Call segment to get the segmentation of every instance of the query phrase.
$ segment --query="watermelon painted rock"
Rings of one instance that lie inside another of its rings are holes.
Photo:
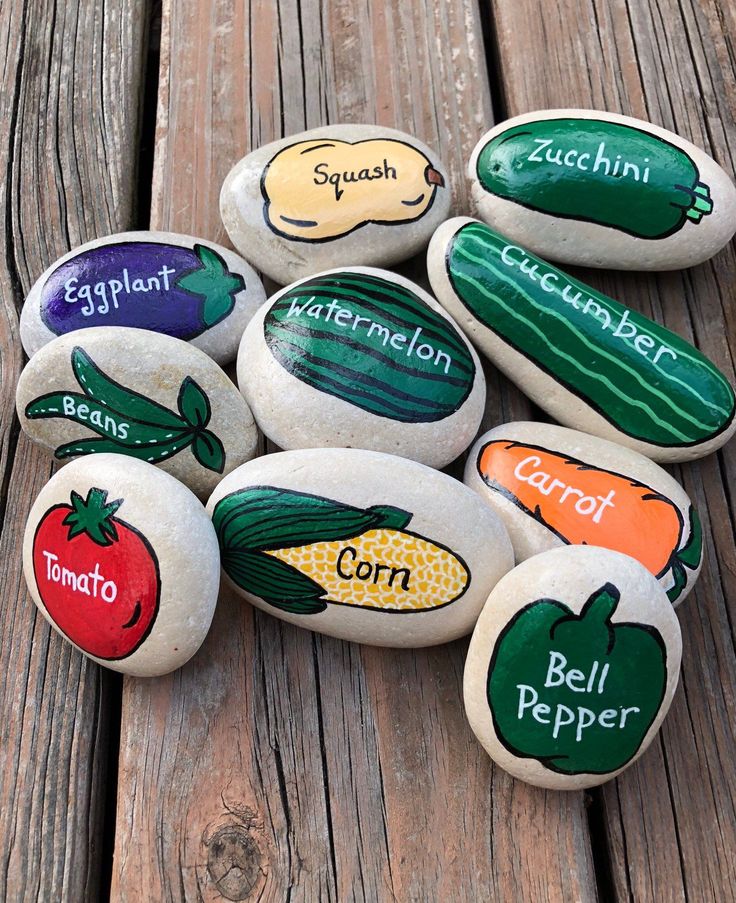
[[[623,444],[657,461],[672,462],[699,458],[721,447],[736,431],[734,392],[728,380],[708,358],[676,334],[552,266],[482,223],[459,217],[444,223],[433,237],[428,253],[428,274],[436,297],[479,347],[521,390],[562,424]]]
[[[258,458],[238,468],[220,483],[207,504],[221,548],[222,570],[235,590],[252,604],[290,623],[348,640],[379,646],[417,647],[445,642],[468,633],[494,584],[513,567],[512,545],[499,518],[481,498],[451,477],[409,460],[358,449],[315,449],[284,452]]]
[[[701,263],[719,251],[736,232],[736,187],[721,167],[701,149],[665,129],[630,117],[590,110],[545,110],[522,115],[497,125],[480,140],[471,157],[469,169],[473,195],[480,217],[503,234],[547,258],[569,263],[625,269],[660,270],[677,269]]]
[[[472,729],[492,759],[512,775],[534,785],[550,789],[577,790],[598,785],[618,775],[644,752],[656,735],[670,705],[678,683],[681,658],[681,638],[678,620],[664,590],[646,568],[627,555],[593,546],[576,545],[553,549],[525,561],[498,582],[479,617],[468,651],[464,677],[465,710]]]
[[[33,286],[22,309],[20,329],[23,346],[29,357],[54,338],[72,331],[95,326],[123,326],[151,330],[190,342],[221,364],[234,359],[245,326],[265,298],[263,286],[254,270],[233,252],[211,242],[189,236],[163,232],[127,232],[103,237],[75,248],[47,269]]]
[[[325,272],[291,285],[272,297],[258,312],[245,331],[238,355],[238,383],[262,430],[279,446],[286,449],[334,446],[359,447],[401,455],[441,468],[467,449],[478,428],[485,401],[485,380],[476,354],[454,322],[426,292],[408,280],[387,271],[358,267]]]

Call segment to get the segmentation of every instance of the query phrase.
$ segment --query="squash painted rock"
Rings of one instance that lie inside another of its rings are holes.
[[[22,309],[20,328],[22,345],[29,357],[56,337],[79,329],[97,326],[122,326],[151,330],[190,342],[221,364],[233,360],[245,326],[266,297],[263,286],[254,270],[236,254],[214,243],[189,236],[163,232],[128,232],[103,237],[79,246],[61,258],[42,274],[31,290]]]
[[[231,240],[246,258],[275,281],[283,285],[325,269],[343,265],[389,265],[409,257],[425,248],[433,231],[448,215],[451,197],[447,174],[436,154],[423,143],[403,133],[374,125],[332,125],[284,138],[253,151],[234,166],[224,182],[220,200],[221,215]]]
[[[673,605],[679,604],[692,588],[700,572],[703,554],[701,529],[698,515],[683,487],[658,465],[628,448],[580,432],[544,423],[520,422],[501,425],[480,437],[468,455],[464,482],[487,500],[502,518],[511,538],[517,562],[563,544],[583,544],[613,549],[636,559],[658,578]]]
[[[500,519],[479,496],[446,475],[406,459],[358,449],[316,449],[283,452],[256,459],[239,468],[220,483],[207,504],[220,543],[223,571],[233,588],[252,604],[288,622],[337,637],[372,645],[410,647],[438,644],[469,633],[493,585],[514,565],[511,543]]]
[[[180,480],[197,494],[207,498],[221,477],[255,455],[258,431],[249,408],[231,380],[205,353],[178,339],[144,330],[121,327],[94,327],[58,337],[36,353],[21,374],[15,399],[21,426],[30,438],[52,451],[57,460],[65,462],[74,457],[100,453],[123,454],[154,464]]]
[[[543,256],[560,262],[626,269],[659,270],[677,269],[701,263],[717,253],[736,232],[736,188],[727,174],[707,154],[689,142],[655,125],[620,115],[587,110],[549,110],[522,115],[496,126],[481,139],[472,155],[469,168],[473,196],[481,218],[507,236]]]
[[[653,740],[668,710],[678,682],[681,657],[681,629],[666,594],[650,572],[630,556],[592,546],[564,546],[528,559],[499,581],[481,613],[469,647],[464,676],[465,708],[471,727],[493,761],[515,777],[544,788],[577,790],[598,785],[616,776],[638,758]]]
[[[175,478],[144,462],[111,453],[74,461],[53,476],[39,494],[29,514],[23,546],[23,572],[33,600],[49,624],[80,651],[103,666],[132,676],[157,676],[182,666],[201,647],[213,617],[219,586],[219,550],[213,527],[200,501]]]
[[[286,449],[333,446],[358,447],[397,454],[440,468],[465,451],[477,432],[485,402],[485,380],[475,352],[450,317],[419,287],[394,273],[368,268],[352,268],[325,272],[291,285],[271,298],[256,315],[244,333],[238,357],[238,382],[262,430],[279,446]]]
[[[445,222],[433,237],[428,254],[429,276],[435,295],[481,350],[535,402],[564,425],[621,443],[657,461],[673,462],[699,458],[721,447],[736,431],[734,391],[726,378],[709,359],[677,335],[547,263],[483,224],[462,217]]]

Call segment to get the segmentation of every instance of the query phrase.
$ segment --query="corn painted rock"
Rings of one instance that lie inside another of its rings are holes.
[[[565,425],[623,444],[657,461],[673,462],[699,458],[719,448],[732,436],[735,429],[733,388],[714,363],[676,334],[548,264],[484,224],[462,217],[445,222],[433,237],[428,253],[429,276],[435,295],[479,348],[538,405]]]
[[[232,241],[245,257],[274,280],[283,285],[328,268],[343,265],[389,265],[409,257],[425,248],[434,229],[447,217],[452,199],[447,174],[436,154],[423,143],[399,131],[372,125],[332,125],[284,138],[253,151],[233,167],[223,185],[220,201],[221,217]]]
[[[517,562],[564,544],[583,544],[607,548],[632,556],[657,577],[672,603],[678,605],[693,587],[702,566],[702,534],[698,515],[683,487],[658,465],[628,448],[576,431],[544,423],[520,422],[500,425],[480,437],[468,455],[464,483],[482,495],[501,517],[511,537]]]
[[[464,678],[465,708],[471,727],[491,758],[511,775],[543,788],[574,790],[598,785],[616,776],[646,750],[665,718],[678,682],[681,657],[681,638],[678,620],[664,590],[646,568],[627,555],[593,546],[563,546],[528,559],[499,581],[480,615],[468,650]]]
[[[123,454],[154,464],[186,484],[198,495],[206,499],[222,476],[254,456],[257,442],[257,428],[246,402],[228,376],[206,354],[182,341],[143,330],[120,327],[95,327],[58,337],[35,354],[20,377],[15,400],[21,425],[29,437],[51,451],[63,463],[74,457],[100,453]]]
[[[514,565],[511,543],[499,518],[478,495],[444,474],[403,458],[357,449],[314,449],[278,453],[250,461],[220,482],[207,505],[220,543],[223,572],[237,592],[257,607],[291,623],[341,638],[373,645],[407,647],[438,644],[469,633],[492,586]]]
[[[281,448],[353,446],[396,454],[442,468],[466,449],[476,434],[485,404],[485,381],[477,356],[454,322],[427,293],[410,281],[387,271],[368,268],[352,268],[325,272],[299,282],[279,292],[257,313],[244,334],[238,356],[238,382],[262,430]]]
[[[530,113],[504,122],[487,133],[476,146],[468,168],[479,216],[499,231],[545,257],[563,262],[621,269],[666,270],[691,266],[707,260],[726,245],[736,230],[736,187],[720,166],[697,146],[653,124],[619,115],[587,110],[553,110]]]
[[[263,286],[254,270],[235,253],[209,241],[175,233],[142,231],[110,235],[81,245],[62,257],[46,270],[33,286],[22,309],[20,327],[22,345],[29,357],[56,337],[79,329],[97,326],[122,326],[151,330],[190,342],[221,364],[234,359],[242,332],[253,314],[266,298]]]
[[[213,527],[201,503],[183,484],[150,464],[120,455],[102,454],[74,461],[53,476],[39,494],[29,514],[23,546],[23,570],[32,598],[52,627],[88,657],[113,670],[135,676],[156,676],[181,667],[200,647],[209,629],[219,589],[219,550]]]

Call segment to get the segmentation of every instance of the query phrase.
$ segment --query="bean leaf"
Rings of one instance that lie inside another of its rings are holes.
[[[203,431],[195,434],[192,443],[192,452],[199,463],[204,467],[219,473],[223,472],[225,464],[225,451],[223,445],[217,436],[213,433],[204,429]]]
[[[196,429],[200,429],[206,426],[211,416],[211,410],[208,398],[199,386],[191,377],[187,376],[182,383],[177,400],[178,409],[181,415],[187,423]]]

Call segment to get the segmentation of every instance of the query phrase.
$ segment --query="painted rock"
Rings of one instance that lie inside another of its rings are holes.
[[[563,424],[617,442],[658,461],[674,462],[699,458],[721,447],[736,431],[734,391],[726,378],[708,358],[679,336],[559,270],[479,222],[458,217],[442,225],[433,238],[428,253],[429,276],[436,297],[490,359],[536,403]]]
[[[451,198],[447,174],[436,154],[420,141],[401,132],[373,125],[332,125],[284,138],[253,151],[234,166],[223,184],[220,201],[222,220],[233,243],[257,268],[282,285],[329,268],[344,265],[389,265],[407,258],[425,248],[433,231],[448,216]]]
[[[156,676],[182,666],[200,647],[209,629],[219,589],[219,553],[216,535],[202,505],[185,485],[150,464],[119,455],[102,454],[74,461],[54,475],[35,500],[27,523],[23,548],[24,575],[34,601],[48,622],[81,652],[110,669],[135,676]]]
[[[108,452],[128,455],[159,466],[206,498],[224,473],[229,472],[255,455],[258,432],[249,408],[233,383],[215,362],[203,352],[177,339],[143,330],[120,327],[94,327],[58,337],[35,354],[21,375],[15,399],[21,426],[33,440],[53,451],[55,459],[63,461],[82,455]]]
[[[111,235],[83,244],[65,255],[44,272],[31,289],[21,313],[20,331],[22,344],[29,357],[57,336],[91,326],[128,326],[166,334],[192,343],[221,364],[234,359],[243,330],[266,296],[261,282],[253,269],[238,255],[214,243],[190,236],[171,233],[141,231]]]
[[[357,267],[326,272],[291,285],[271,298],[255,316],[244,333],[238,356],[238,382],[262,430],[281,448],[352,446],[392,453],[441,468],[464,451],[476,435],[485,403],[485,380],[475,352],[459,329],[433,298],[412,282],[388,271]]]
[[[612,549],[637,559],[657,577],[672,603],[678,605],[694,585],[702,563],[702,534],[698,515],[683,487],[659,466],[634,451],[584,433],[544,423],[520,422],[500,425],[479,438],[469,455],[465,472],[465,484],[481,494],[502,518],[511,538],[517,562],[563,544],[582,544]]]
[[[379,646],[417,647],[445,642],[470,632],[492,587],[513,565],[512,545],[500,519],[480,497],[451,477],[406,459],[358,449],[319,449],[284,452],[254,459],[221,481],[207,504],[220,544],[223,571],[237,592],[259,608],[294,624],[344,639]]]
[[[681,644],[680,625],[664,590],[648,570],[628,555],[591,546],[564,546],[528,559],[499,581],[481,613],[469,647],[464,676],[465,708],[471,727],[491,758],[511,775],[543,788],[574,790],[598,785],[614,777],[639,757],[653,740],[668,710],[679,679]]]
[[[472,194],[481,217],[499,231],[543,256],[568,263],[625,269],[666,270],[691,266],[705,261],[726,245],[736,230],[736,187],[720,166],[697,146],[653,124],[615,114],[588,110],[550,110],[531,113],[506,121],[488,132],[475,147],[469,166]]]

